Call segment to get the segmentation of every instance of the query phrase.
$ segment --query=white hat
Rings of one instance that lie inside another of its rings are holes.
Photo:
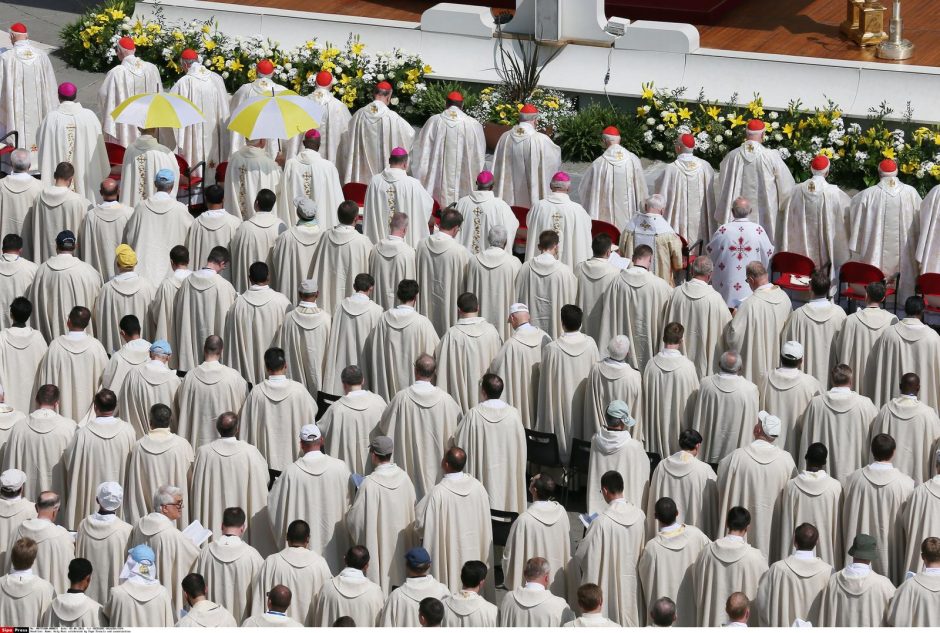
[[[25,472],[17,469],[9,469],[0,473],[0,487],[14,491],[21,489],[27,480],[27,476]]]
[[[308,424],[301,427],[300,436],[301,441],[308,442],[319,440],[323,436],[319,428],[316,424]]]
[[[770,437],[779,437],[782,425],[782,421],[779,417],[772,415],[765,411],[760,411],[758,415],[764,434]]]
[[[529,309],[526,304],[522,303],[515,303],[510,306],[508,313],[509,317],[513,314],[518,312],[522,312],[529,313]]]
[[[804,356],[804,349],[802,343],[792,340],[784,343],[781,348],[781,355],[789,360],[801,360]]]
[[[113,511],[121,506],[123,499],[123,489],[121,485],[112,481],[106,481],[99,485],[96,492],[96,498],[100,506],[107,511]]]

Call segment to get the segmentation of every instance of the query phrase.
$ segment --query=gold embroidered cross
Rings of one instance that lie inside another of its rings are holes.
[[[624,153],[621,151],[617,151],[615,155],[615,159],[619,161],[620,159],[621,161],[624,157]]]
[[[813,193],[816,189],[815,184],[816,183],[810,182],[808,186],[808,188],[809,192]]]
[[[372,104],[370,109],[372,113],[377,113],[378,111],[378,109],[377,105],[373,104]]]
[[[648,220],[644,219],[642,224],[640,226],[641,228],[646,230],[649,231],[653,229],[653,227],[649,222]]]

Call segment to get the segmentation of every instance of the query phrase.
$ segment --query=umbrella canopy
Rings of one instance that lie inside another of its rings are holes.
[[[322,107],[312,100],[302,97],[291,91],[284,91],[275,96],[254,97],[239,106],[232,114],[227,128],[249,139],[288,139],[317,127],[323,115]]]
[[[206,121],[203,114],[193,102],[177,94],[160,92],[162,93],[146,93],[133,96],[121,103],[111,114],[112,118],[118,123],[133,125],[140,128],[182,128]]]

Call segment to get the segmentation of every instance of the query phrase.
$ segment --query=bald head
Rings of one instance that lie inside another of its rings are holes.
[[[100,186],[100,195],[104,201],[117,201],[119,194],[119,183],[115,180],[111,178],[104,179]]]
[[[414,367],[415,379],[418,380],[433,382],[436,373],[437,367],[434,357],[428,354],[422,354],[415,360]]]
[[[746,280],[751,289],[753,290],[767,284],[769,281],[767,269],[760,261],[752,261],[746,265]]]
[[[452,447],[446,452],[442,462],[442,467],[445,473],[456,473],[463,472],[465,467],[467,458],[466,453],[464,450],[458,447]]]
[[[736,219],[743,219],[748,217],[751,212],[751,203],[745,198],[739,196],[732,204],[732,216]]]
[[[216,428],[221,438],[225,438],[236,437],[239,426],[239,420],[237,415],[233,412],[225,412],[218,417],[216,423]]]
[[[223,351],[224,345],[222,338],[217,335],[210,335],[205,340],[203,350],[205,362],[212,361],[220,359]]]
[[[735,592],[730,595],[726,602],[726,612],[731,622],[746,622],[749,615],[749,600],[746,594],[742,592]]]
[[[280,612],[286,612],[290,606],[292,598],[292,593],[290,589],[283,585],[275,585],[267,594],[269,606],[269,610]]]

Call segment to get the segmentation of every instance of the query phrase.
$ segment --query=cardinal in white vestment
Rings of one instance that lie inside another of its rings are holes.
[[[171,175],[171,188],[167,190],[170,196],[175,199],[177,195],[180,177],[179,165],[172,151],[154,138],[155,130],[144,130],[128,147],[124,155],[120,178],[121,191],[120,198],[121,202],[131,207],[151,198],[158,190],[155,184],[156,175],[161,171],[167,170]]]
[[[315,90],[306,96],[322,107],[322,118],[319,122],[318,131],[323,141],[319,151],[324,158],[336,164],[338,157],[338,150],[341,139],[347,128],[352,118],[348,106],[333,95],[332,88],[337,82],[329,71],[322,70],[315,75]]]
[[[162,80],[158,69],[154,64],[139,59],[136,55],[136,45],[133,38],[126,36],[121,38],[115,46],[116,54],[119,64],[107,72],[98,94],[98,105],[105,141],[115,143],[127,149],[140,135],[138,128],[132,125],[116,123],[111,115],[116,108],[129,98],[137,95],[163,92]],[[137,201],[124,200],[126,204],[133,206]]]
[[[294,156],[286,161],[277,192],[278,201],[277,212],[281,220],[289,225],[293,223],[298,197],[308,199],[316,203],[318,211],[317,217],[319,224],[325,232],[337,224],[336,210],[344,199],[338,172],[334,164],[323,153],[322,123],[321,128],[308,130],[303,136],[302,149]]]
[[[281,175],[281,170],[277,163],[266,153],[265,149],[270,140],[259,139],[248,141],[230,156],[224,185],[225,191],[226,211],[246,221],[253,215],[255,202],[259,193],[264,190],[278,191]]]
[[[778,251],[792,252],[804,255],[812,259],[818,269],[829,267],[832,280],[836,283],[841,265],[849,259],[846,219],[852,199],[836,185],[828,183],[826,179],[830,169],[830,159],[821,153],[812,160],[810,166],[812,177],[806,181],[797,185],[781,210],[779,233],[777,240]]]
[[[59,107],[47,114],[38,130],[39,148],[38,159],[43,182],[47,186],[52,184],[55,167],[62,162],[69,162],[75,169],[75,175],[70,187],[83,198],[94,201],[99,184],[111,171],[104,143],[100,121],[93,111],[85,108],[77,101],[77,89],[74,84],[67,82],[58,86]]]
[[[740,196],[754,202],[755,207],[749,218],[753,222],[763,226],[772,244],[775,239],[780,208],[788,199],[796,183],[778,151],[766,148],[763,144],[766,126],[762,120],[752,119],[747,123],[746,140],[741,146],[730,151],[721,162],[714,217],[716,224],[721,225],[729,222],[734,201]]]
[[[639,158],[620,144],[621,136],[617,127],[608,126],[601,133],[601,139],[604,151],[592,164],[583,177],[579,191],[579,197],[591,217],[621,228],[635,215],[641,211],[643,202],[647,197],[647,186]]]
[[[389,235],[391,217],[398,211],[409,216],[409,229],[404,239],[414,249],[429,235],[428,226],[434,206],[434,201],[418,180],[407,174],[409,156],[405,147],[395,147],[390,152],[388,159],[388,167],[369,179],[363,211],[363,232],[374,244],[378,243]]]
[[[550,192],[545,197],[535,202],[527,217],[527,227],[526,260],[535,257],[541,232],[547,230],[555,230],[559,235],[560,243],[558,259],[571,268],[591,257],[591,220],[584,208],[579,204],[571,200],[569,194],[571,182],[570,176],[564,172],[557,172],[551,177]]]
[[[507,241],[503,247],[506,252],[511,254],[519,222],[512,210],[506,202],[495,196],[493,189],[495,183],[493,173],[489,171],[481,171],[476,177],[476,190],[470,192],[456,201],[456,210],[462,214],[464,219],[464,229],[458,236],[458,240],[474,255],[486,250],[487,246],[486,239],[492,227],[501,225],[506,229]]]
[[[902,299],[914,295],[914,283],[920,272],[917,257],[921,228],[920,224],[922,200],[915,189],[899,180],[897,164],[893,160],[885,159],[878,166],[879,182],[857,194],[853,199],[846,217],[848,229],[848,243],[851,259],[878,267],[888,279],[899,273],[900,277],[897,283],[897,293]]]
[[[651,261],[650,271],[667,282],[670,286],[674,286],[674,273],[683,268],[682,244],[677,234],[663,216],[666,204],[664,197],[659,194],[655,194],[643,201],[643,211],[632,216],[624,227],[621,237],[620,250],[624,253],[632,253],[637,245],[645,244],[653,249],[654,255]]]
[[[178,94],[195,104],[204,117],[205,121],[176,130],[176,142],[178,153],[184,158],[192,170],[200,161],[206,163],[203,167],[193,170],[192,175],[202,177],[205,185],[214,184],[216,167],[229,158],[227,124],[230,115],[229,104],[230,98],[223,79],[220,75],[209,70],[199,61],[199,57],[195,50],[187,48],[181,52],[181,69],[184,73],[169,91]]]
[[[0,235],[5,236],[11,233],[25,237],[25,223],[39,194],[43,187],[42,183],[30,174],[30,155],[27,150],[21,148],[13,150],[9,155],[10,165],[13,171],[0,181]],[[28,249],[26,255],[32,257]]]
[[[69,163],[60,163],[55,168],[52,185],[44,187],[36,200],[32,211],[26,222],[29,234],[27,238],[31,243],[30,253],[37,263],[46,261],[55,254],[55,239],[60,232],[66,230],[78,231],[82,224],[90,203],[71,188],[75,173],[74,167]]]
[[[471,193],[474,180],[483,167],[486,150],[486,144],[482,125],[476,120],[463,112],[463,95],[455,91],[448,94],[445,100],[445,110],[441,113],[433,115],[422,127],[412,145],[412,173],[439,204],[443,207],[449,206]]]
[[[56,108],[56,79],[48,54],[36,48],[29,39],[26,26],[18,22],[10,27],[9,36],[13,47],[0,54],[0,137],[16,130],[19,134],[17,146],[30,152],[31,169],[35,170],[39,166],[38,153],[41,138],[38,131],[44,118]]]
[[[242,106],[253,99],[276,96],[289,89],[273,81],[276,68],[270,59],[262,59],[255,64],[256,79],[239,87],[232,96],[229,108],[230,112],[234,113]],[[229,155],[234,155],[249,141],[243,136],[233,131],[228,131],[229,137],[228,141]],[[278,157],[283,142],[276,139],[266,139],[265,143],[261,146],[268,158],[274,159]],[[230,179],[227,174],[226,180]]]
[[[537,108],[530,104],[525,104],[519,112],[519,123],[501,136],[494,153],[492,170],[495,174],[495,195],[512,206],[529,208],[549,194],[549,185],[553,174],[557,173],[561,166],[561,150],[548,136],[536,130],[536,125],[539,115]]]
[[[716,173],[708,162],[694,155],[696,140],[692,134],[680,134],[675,143],[676,160],[666,166],[660,173],[653,187],[654,191],[664,196],[666,204],[663,214],[675,231],[691,245],[701,240],[708,240],[712,233],[716,188]]]
[[[368,183],[390,165],[387,160],[393,148],[403,148],[407,152],[411,147],[415,134],[413,128],[396,112],[388,108],[392,100],[393,87],[388,81],[381,81],[374,87],[372,103],[360,108],[352,117],[341,139],[335,160],[342,182]]]
[[[737,198],[731,210],[734,220],[719,227],[706,247],[707,252],[714,262],[716,269],[712,276],[711,284],[722,296],[730,308],[737,308],[743,300],[753,293],[747,278],[746,267],[751,262],[759,262],[768,268],[775,250],[767,232],[762,226],[749,219],[751,204],[747,199]]]

